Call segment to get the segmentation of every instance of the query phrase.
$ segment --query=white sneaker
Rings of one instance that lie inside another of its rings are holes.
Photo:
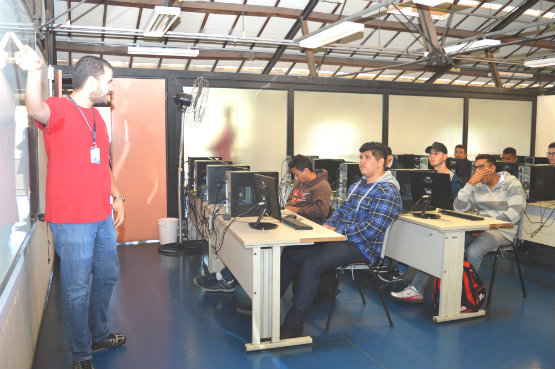
[[[399,292],[391,292],[391,296],[395,299],[413,303],[423,303],[424,299],[422,294],[421,294],[411,285],[410,285],[403,290]]]

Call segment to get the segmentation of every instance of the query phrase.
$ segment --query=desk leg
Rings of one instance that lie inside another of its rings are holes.
[[[474,313],[460,313],[460,304],[462,288],[462,283],[464,252],[464,246],[465,232],[451,232],[444,235],[444,247],[443,274],[441,282],[439,308],[438,315],[433,317],[433,322],[441,322],[453,320],[462,319],[485,315],[484,309]]]
[[[253,284],[252,307],[252,343],[244,345],[247,351],[252,351],[298,345],[313,343],[311,337],[301,337],[290,339],[280,340],[280,269],[281,247],[273,247],[265,248],[253,248]],[[270,341],[261,342],[261,338],[265,338],[270,337]]]

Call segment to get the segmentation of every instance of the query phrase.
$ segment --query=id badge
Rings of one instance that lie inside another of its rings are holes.
[[[91,147],[91,163],[96,164],[100,164],[100,149],[97,147]]]

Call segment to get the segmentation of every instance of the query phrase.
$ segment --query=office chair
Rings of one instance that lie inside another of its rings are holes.
[[[395,219],[385,231],[380,257],[373,265],[369,262],[347,264],[336,268],[333,298],[332,299],[325,330],[328,334],[335,305],[337,295],[341,278],[344,271],[351,271],[353,280],[354,280],[354,272],[360,270],[365,270],[370,274],[372,283],[378,294],[382,303],[385,312],[389,321],[390,327],[394,326],[389,312],[378,283],[378,278],[377,274],[374,270],[374,266],[378,264],[384,257],[390,230]],[[366,305],[366,301],[360,285],[356,282],[363,304]]]
[[[513,253],[515,258],[521,286],[523,297],[526,299],[527,295],[523,278],[522,270],[518,254],[517,249],[521,242],[519,236],[521,231],[522,221],[522,217],[521,220],[518,224],[518,230],[516,235],[511,243],[498,247],[497,250],[489,252],[488,254],[494,254],[495,256],[493,265],[488,294],[486,305],[486,309],[489,313],[489,309],[492,297],[493,290],[499,257],[507,253]]]

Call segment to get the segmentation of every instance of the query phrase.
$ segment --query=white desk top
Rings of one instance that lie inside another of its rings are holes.
[[[465,231],[486,230],[494,228],[508,228],[514,225],[510,222],[509,222],[491,218],[484,218],[484,220],[469,220],[461,218],[449,216],[444,214],[439,214],[442,216],[438,219],[425,219],[416,217],[409,213],[401,215],[399,218],[405,221],[423,226],[440,231]]]
[[[238,240],[246,247],[258,247],[265,245],[269,246],[288,245],[311,244],[317,242],[345,241],[347,236],[342,235],[298,215],[298,219],[304,223],[313,227],[313,230],[296,230],[269,217],[264,217],[262,221],[278,224],[277,228],[270,230],[258,230],[250,228],[248,223],[257,221],[257,217],[245,217],[237,218],[231,225],[227,231]],[[222,216],[216,217],[215,226],[224,229],[233,220],[223,220]],[[210,205],[206,207],[207,212],[212,212],[214,207]]]
[[[527,203],[527,207],[534,207],[547,208],[554,209],[555,207],[555,200],[551,200],[547,201],[540,201],[532,203]]]

